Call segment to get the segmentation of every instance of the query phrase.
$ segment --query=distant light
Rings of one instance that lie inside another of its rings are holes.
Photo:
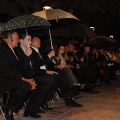
[[[91,28],[94,32],[95,28],[96,27],[90,27],[90,30]]]
[[[113,38],[113,35],[110,35],[110,38]]]
[[[52,9],[52,7],[48,6],[44,6],[43,9],[44,10]]]

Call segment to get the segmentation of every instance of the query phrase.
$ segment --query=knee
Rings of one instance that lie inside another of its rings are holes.
[[[24,82],[22,86],[23,89],[27,91],[30,91],[31,90],[31,86],[28,82]]]

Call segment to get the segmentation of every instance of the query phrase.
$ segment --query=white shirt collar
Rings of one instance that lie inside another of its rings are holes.
[[[11,50],[13,51],[13,48],[7,43]]]
[[[15,53],[14,49],[7,43],[10,48],[14,54],[17,60],[18,60],[18,58],[16,54]]]
[[[32,47],[38,54],[39,50],[37,48],[33,47]]]

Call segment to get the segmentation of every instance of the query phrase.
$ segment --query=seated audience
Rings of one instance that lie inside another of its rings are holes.
[[[1,35],[3,35],[3,40],[1,44],[0,45],[0,80],[0,95],[7,92],[11,92],[12,90],[12,94],[13,94],[10,100],[6,106],[4,106],[5,108],[4,107],[5,116],[6,120],[14,120],[13,116],[13,112],[18,112],[21,108],[25,99],[30,91],[34,91],[36,89],[36,85],[37,85],[33,79],[29,78],[25,78],[22,73],[23,73],[24,67],[22,67],[17,56],[16,55],[13,49],[14,48],[18,46],[19,38],[18,33],[14,31],[7,31],[9,32],[5,32]]]

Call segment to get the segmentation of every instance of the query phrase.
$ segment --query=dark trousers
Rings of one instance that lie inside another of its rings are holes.
[[[50,95],[53,94],[53,89],[55,89],[55,82],[54,78],[50,75],[44,74],[46,75],[35,76],[33,77],[37,85],[36,89],[31,92],[28,103],[27,104],[25,110],[31,111],[32,112],[36,112],[34,113],[38,112],[40,106],[43,105],[43,104],[46,100],[48,95],[52,96]]]
[[[95,82],[95,80],[96,72],[92,72],[95,70],[90,70],[90,69],[86,63],[82,63],[80,66],[80,69],[77,69],[77,76],[80,84],[81,83],[86,85],[84,89],[86,90],[84,91],[91,91],[93,89],[93,85],[90,84]]]
[[[54,79],[53,82],[53,83],[50,90],[49,89],[48,93],[46,97],[46,100],[51,100],[53,98],[54,94],[57,90],[59,86],[60,82],[60,78],[59,74],[56,74],[52,75],[46,75],[49,77],[47,78]]]
[[[110,74],[110,67],[106,65],[101,66],[102,70],[103,68],[104,73],[101,78],[102,80],[102,82],[108,83],[111,77]]]
[[[21,82],[21,83],[11,90],[12,92],[12,97],[11,97],[9,102],[8,103],[6,107],[12,111],[14,112],[18,112],[21,108],[25,100],[28,95],[28,93],[29,93],[31,89],[31,85],[29,83],[22,81]]]
[[[59,72],[61,79],[63,79],[69,83],[69,87],[70,85],[72,87],[74,83],[78,83],[78,80],[77,79],[70,68],[64,68],[59,71]]]

